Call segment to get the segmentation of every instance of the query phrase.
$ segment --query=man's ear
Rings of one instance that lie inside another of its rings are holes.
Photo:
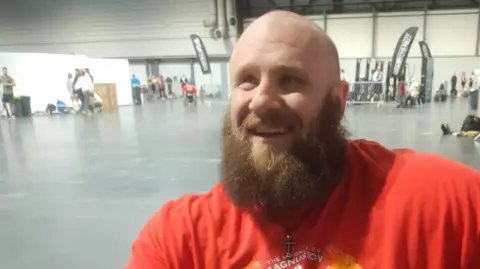
[[[340,101],[342,112],[345,112],[345,109],[348,96],[349,88],[349,83],[345,81],[339,81],[334,87],[334,92],[339,101]]]

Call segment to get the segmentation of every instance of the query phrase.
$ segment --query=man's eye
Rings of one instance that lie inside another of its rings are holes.
[[[290,75],[285,75],[281,77],[280,82],[281,87],[286,88],[292,90],[297,87],[302,87],[304,84],[303,80],[300,79],[300,78]]]
[[[238,86],[244,89],[249,89],[253,88],[259,84],[259,80],[256,78],[252,76],[248,76],[244,78]]]

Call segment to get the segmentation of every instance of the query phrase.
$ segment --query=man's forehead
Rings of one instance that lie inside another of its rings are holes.
[[[238,41],[237,46],[242,47],[244,44],[248,46],[248,44],[255,43],[281,42],[293,46],[304,46],[314,42],[320,42],[323,35],[325,35],[320,28],[319,28],[313,23],[304,18],[299,19],[295,17],[293,18],[280,20],[275,18],[265,19],[260,18],[247,28]]]
[[[326,53],[321,51],[321,46],[309,45],[305,45],[305,42],[300,42],[297,44],[286,43],[281,40],[274,40],[261,37],[248,40],[241,45],[243,46],[238,46],[231,59],[230,66],[233,71],[258,69],[267,68],[272,71],[287,71],[297,73],[303,72],[313,68],[319,68],[325,60],[321,55]]]
[[[239,39],[236,45],[231,58],[230,65],[231,70],[235,72],[247,68],[260,68],[260,66],[277,69],[303,70],[307,70],[307,73],[316,72],[314,80],[323,80],[327,77],[339,79],[338,54],[334,44],[324,31],[311,21],[294,13],[281,11],[276,11],[263,16],[252,23],[246,30]]]

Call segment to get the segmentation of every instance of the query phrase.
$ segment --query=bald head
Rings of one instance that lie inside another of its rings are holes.
[[[304,61],[304,64],[311,68],[317,69],[316,78],[327,81],[330,86],[336,82],[340,76],[339,59],[337,50],[333,42],[328,36],[320,27],[310,20],[295,13],[284,11],[272,11],[260,17],[256,20],[247,28],[238,41],[231,58],[232,65],[235,65],[239,59],[244,59],[246,55],[250,54],[253,49],[259,49],[268,52],[271,48],[271,44],[279,43],[296,48],[297,48],[299,53],[290,56],[296,56],[299,61]]]

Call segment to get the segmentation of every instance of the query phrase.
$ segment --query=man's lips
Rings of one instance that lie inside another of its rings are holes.
[[[248,134],[259,137],[267,138],[271,138],[287,134],[293,131],[293,127],[289,126],[277,127],[274,128],[270,127],[261,126],[253,128],[248,128]]]

